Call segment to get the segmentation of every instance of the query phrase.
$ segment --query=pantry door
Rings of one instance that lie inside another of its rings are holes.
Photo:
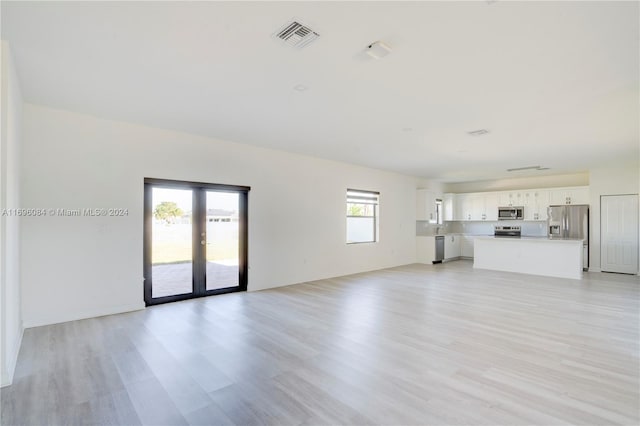
[[[620,195],[601,196],[601,271],[606,272],[612,272],[634,274],[638,273],[638,194]]]

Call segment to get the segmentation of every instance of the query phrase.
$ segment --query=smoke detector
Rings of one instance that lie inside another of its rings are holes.
[[[391,47],[384,43],[385,42],[377,41],[368,46],[366,50],[366,54],[376,59],[380,59],[388,55],[392,51]]]
[[[273,37],[286,43],[287,44],[299,49],[306,47],[317,39],[320,35],[307,26],[304,25],[299,22],[294,20],[284,25],[280,30],[273,34]]]

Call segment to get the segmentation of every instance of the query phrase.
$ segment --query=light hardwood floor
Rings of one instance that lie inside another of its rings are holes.
[[[2,389],[2,424],[119,424],[296,425],[319,424],[484,424],[488,425],[639,424],[639,316],[640,280],[637,276],[591,273],[579,281],[475,270],[468,260],[433,266],[413,265],[252,293],[238,293],[163,305],[136,312],[36,328],[26,330],[13,386]]]

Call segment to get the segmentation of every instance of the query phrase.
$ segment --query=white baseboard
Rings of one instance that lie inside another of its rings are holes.
[[[11,355],[8,366],[6,364],[6,371],[4,368],[2,372],[2,377],[0,387],[10,386],[13,382],[13,379],[18,358],[24,333],[24,327],[21,327],[21,329],[14,347],[16,348],[15,353]]]
[[[144,303],[140,302],[135,304],[125,305],[101,309],[90,310],[59,315],[26,319],[23,322],[23,328],[29,328],[66,322],[78,320],[98,317],[146,309]]]
[[[600,268],[590,267],[589,266],[588,272],[602,272]]]

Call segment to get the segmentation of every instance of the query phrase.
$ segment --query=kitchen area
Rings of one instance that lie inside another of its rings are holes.
[[[417,189],[416,254],[418,263],[435,264],[463,259],[474,260],[474,268],[580,279],[583,271],[589,268],[589,187],[564,187],[476,193],[438,195],[426,189]]]

